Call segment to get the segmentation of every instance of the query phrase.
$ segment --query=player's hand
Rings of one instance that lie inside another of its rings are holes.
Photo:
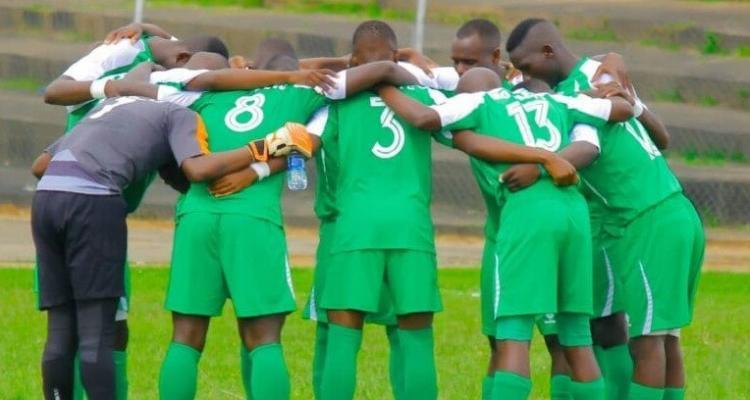
[[[274,132],[269,134],[263,139],[250,142],[247,146],[252,154],[255,161],[267,161],[269,157],[279,157],[288,155],[292,151],[297,152],[306,158],[311,158],[313,146],[312,140],[304,125],[297,123],[289,122]]]
[[[410,48],[398,49],[398,59],[412,64],[423,70],[429,77],[433,77],[432,69],[439,67],[439,64],[420,52],[414,49]]]
[[[620,54],[611,52],[606,54],[596,72],[592,77],[591,81],[595,83],[601,79],[606,74],[610,75],[613,79],[623,87],[629,90],[633,87],[632,85],[624,59]]]
[[[602,98],[618,97],[622,97],[632,105],[636,104],[633,96],[630,91],[622,87],[618,82],[613,81],[605,84],[596,85],[596,88]]]
[[[505,71],[504,76],[506,81],[510,82],[514,85],[523,81],[523,73],[519,70],[515,68],[511,62],[505,61],[500,61],[500,65]]]
[[[541,174],[541,173],[537,164],[518,164],[512,166],[504,172],[500,179],[501,182],[512,192],[518,191],[530,186],[538,180]]]
[[[335,82],[333,78],[336,74],[334,71],[327,69],[311,69],[309,70],[301,70],[293,72],[288,83],[315,87],[316,86],[327,92],[334,88]]]
[[[250,186],[257,181],[258,177],[256,172],[251,168],[247,168],[225,175],[211,183],[209,187],[209,191],[213,196],[218,198],[230,195],[238,192]]]
[[[569,162],[555,153],[550,152],[549,155],[543,164],[544,168],[548,172],[554,183],[558,186],[568,186],[577,184],[579,180],[576,168]]]
[[[128,39],[131,43],[135,43],[140,39],[144,32],[143,25],[139,23],[131,23],[131,24],[118,28],[108,33],[105,38],[104,43],[107,44],[115,44],[124,39]]]

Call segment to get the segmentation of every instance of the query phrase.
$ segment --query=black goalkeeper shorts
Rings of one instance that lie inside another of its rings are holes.
[[[124,266],[126,259],[127,236],[126,219],[126,204],[120,195],[90,195],[66,192],[48,191],[35,192],[32,205],[32,233],[35,244],[38,267],[39,291],[39,309],[45,309],[64,304],[73,300],[87,300],[124,296]]]

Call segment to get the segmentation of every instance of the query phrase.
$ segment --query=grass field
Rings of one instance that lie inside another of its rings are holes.
[[[688,372],[688,399],[750,399],[750,274],[738,274],[709,272],[703,275],[694,324],[682,334]],[[478,399],[486,354],[486,340],[478,334],[479,326],[478,269],[446,269],[439,272],[445,310],[436,320],[436,349],[439,374],[441,399]],[[27,268],[1,268],[0,273],[0,313],[3,317],[0,338],[0,399],[40,399],[39,360],[44,338],[44,315],[35,311],[31,270]],[[169,316],[162,306],[168,271],[162,268],[137,268],[132,271],[133,302],[131,316],[131,337],[129,354],[130,390],[132,399],[155,399],[159,367],[170,336]],[[238,343],[231,307],[227,306],[223,317],[214,320],[200,367],[199,399],[241,399],[243,393],[239,376]],[[283,338],[292,381],[293,399],[311,399],[310,368],[314,327],[295,313],[288,319]],[[386,366],[387,348],[382,328],[368,326],[360,355],[358,399],[390,399]],[[543,399],[548,389],[547,357],[538,336],[533,345],[533,399]],[[312,269],[296,269],[294,275],[298,304],[302,305],[311,283]]]

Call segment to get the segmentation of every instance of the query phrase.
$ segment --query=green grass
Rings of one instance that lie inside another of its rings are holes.
[[[30,77],[23,77],[19,78],[5,79],[0,79],[0,90],[25,91],[29,92],[33,92],[38,90],[44,86],[44,83],[34,78]]]
[[[750,346],[746,345],[750,326],[750,274],[705,273],[701,283],[694,324],[682,333],[688,373],[689,399],[750,399]],[[436,319],[436,345],[441,399],[479,399],[480,383],[486,361],[486,341],[479,333],[478,269],[449,269],[439,271],[445,310]],[[43,314],[35,312],[31,269],[0,269],[0,311],[3,316],[3,331],[0,343],[0,370],[3,376],[0,380],[2,399],[38,399],[40,394],[39,362],[45,334]],[[158,370],[170,336],[170,318],[162,306],[168,270],[136,267],[132,272],[133,301],[130,321],[131,329],[129,357],[130,397],[134,399],[155,399]],[[238,359],[238,341],[231,308],[227,306],[224,317],[216,318],[212,323],[207,345],[201,360],[198,399],[223,399],[242,398]],[[295,313],[289,317],[284,333],[285,352],[291,375],[294,399],[311,399],[310,367],[314,326]],[[358,399],[389,399],[386,359],[387,345],[382,328],[368,325],[359,359]],[[538,336],[533,343],[533,399],[544,399],[548,389],[548,358]],[[298,303],[302,305],[311,283],[312,270],[296,269],[293,274]]]
[[[615,31],[606,23],[602,26],[597,28],[592,27],[588,27],[580,29],[568,30],[565,31],[565,36],[571,39],[586,41],[617,41],[618,39]]]
[[[676,154],[685,164],[700,166],[700,165],[711,166],[720,166],[729,163],[748,163],[748,158],[741,151],[737,151],[729,153],[718,150],[711,150],[699,152],[695,150],[684,150],[686,151],[681,151]]]
[[[678,88],[675,88],[670,90],[665,90],[656,92],[653,97],[655,101],[659,101],[677,103],[684,103],[685,99],[684,97]]]

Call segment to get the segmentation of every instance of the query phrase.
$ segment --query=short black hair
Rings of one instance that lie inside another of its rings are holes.
[[[525,39],[530,29],[539,24],[547,21],[541,18],[530,18],[524,20],[517,25],[511,32],[508,38],[506,45],[506,51],[509,53],[515,50]]]
[[[385,22],[377,20],[369,20],[360,24],[354,31],[352,39],[352,46],[354,47],[361,40],[365,38],[375,38],[390,41],[394,47],[397,47],[397,38],[393,29]]]
[[[216,53],[226,58],[229,58],[229,52],[227,47],[223,40],[218,37],[209,35],[197,35],[185,39],[184,42],[191,52],[207,52]]]
[[[294,70],[298,68],[298,59],[294,48],[288,40],[272,37],[263,40],[258,46],[256,50],[256,67],[261,69],[278,70]]]
[[[463,24],[456,33],[457,38],[461,39],[475,35],[478,35],[485,47],[493,49],[500,47],[501,37],[500,32],[496,24],[486,19],[473,19]]]
[[[529,79],[521,82],[515,85],[512,89],[512,91],[523,89],[533,93],[546,93],[551,91],[550,86],[544,81],[540,79]]]

